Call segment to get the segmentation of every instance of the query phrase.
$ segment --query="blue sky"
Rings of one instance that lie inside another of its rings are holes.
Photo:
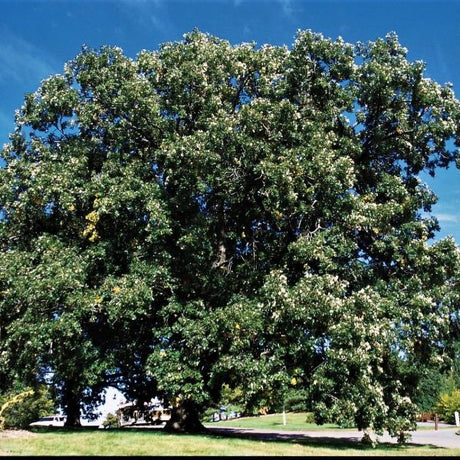
[[[397,33],[400,41],[409,50],[408,59],[423,60],[427,65],[426,75],[440,83],[451,82],[458,98],[460,95],[460,0],[200,0],[0,0],[0,145],[8,141],[8,134],[13,128],[14,110],[22,105],[25,93],[35,91],[44,77],[62,72],[64,63],[80,52],[83,43],[94,49],[106,44],[120,46],[127,55],[134,58],[141,49],[157,49],[162,42],[181,40],[183,34],[195,28],[227,40],[234,44],[254,41],[259,45],[266,43],[291,46],[297,29],[310,29],[333,39],[340,36],[347,42],[374,40],[393,30]],[[460,244],[460,171],[453,168],[438,173],[435,180],[422,176],[440,198],[433,211],[442,226],[438,237],[452,235]]]

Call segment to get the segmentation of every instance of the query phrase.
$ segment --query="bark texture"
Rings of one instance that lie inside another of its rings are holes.
[[[164,430],[169,432],[184,433],[204,433],[208,431],[200,421],[199,413],[195,404],[191,401],[183,401],[176,406],[173,407],[170,420],[165,424]]]

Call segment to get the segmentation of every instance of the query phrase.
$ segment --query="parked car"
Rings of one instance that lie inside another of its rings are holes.
[[[29,424],[30,427],[38,426],[55,427],[63,427],[66,420],[65,416],[60,415],[56,414],[58,415],[52,415],[43,417],[36,421]]]

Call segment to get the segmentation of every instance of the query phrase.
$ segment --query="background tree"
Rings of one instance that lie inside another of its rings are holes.
[[[411,400],[418,383],[420,368],[439,369],[457,327],[459,251],[452,238],[429,244],[438,227],[435,218],[425,216],[437,198],[417,177],[424,170],[431,174],[457,160],[460,108],[452,89],[423,77],[424,63],[409,61],[395,34],[367,44],[352,45],[307,31],[298,33],[292,48],[246,44],[232,46],[223,40],[193,30],[180,42],[163,44],[158,51],[141,51],[133,61],[118,48],[86,49],[66,65],[64,73],[46,79],[36,93],[28,95],[16,119],[17,127],[1,154],[7,165],[1,170],[0,193],[2,210],[0,263],[1,371],[27,381],[50,371],[71,425],[76,423],[81,403],[96,401],[104,384],[114,384],[141,402],[156,394],[167,397],[175,406],[169,429],[201,430],[198,414],[211,401],[219,401],[223,385],[245,388],[244,403],[248,410],[262,404],[274,407],[292,385],[309,393],[318,421],[335,421],[399,435],[413,427],[416,408]]]
[[[4,429],[13,428],[27,429],[30,423],[36,421],[40,418],[55,412],[55,404],[47,387],[42,385],[34,390],[27,390],[19,392],[17,390],[13,390],[9,393],[0,396],[0,407],[5,408],[0,415],[1,426],[2,424]]]
[[[440,373],[428,368],[424,369],[419,369],[418,374],[419,381],[414,396],[414,400],[421,411],[429,414],[433,417],[435,413],[439,411],[439,404],[442,399],[441,395],[453,395],[460,387],[460,374],[459,370],[460,358],[460,343],[457,339],[451,343],[453,356],[452,360],[446,359],[444,363],[445,367]]]

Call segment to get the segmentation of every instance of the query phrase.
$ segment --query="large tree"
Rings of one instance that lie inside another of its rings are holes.
[[[118,48],[85,49],[58,74],[46,79],[35,93],[27,95],[16,117],[16,129],[1,154],[6,164],[0,171],[0,353],[2,379],[49,380],[59,392],[71,424],[76,424],[82,402],[95,402],[105,384],[117,385],[141,403],[158,393],[175,405],[169,429],[198,430],[200,410],[212,401],[218,401],[223,384],[243,387],[247,408],[273,404],[292,386],[309,390],[318,422],[334,420],[379,432],[385,428],[395,435],[414,427],[414,408],[411,398],[423,373],[441,367],[458,328],[459,283],[459,250],[452,238],[430,243],[439,226],[429,212],[437,197],[418,177],[422,171],[432,174],[458,160],[460,105],[451,88],[424,77],[424,63],[409,61],[395,34],[357,46],[307,31],[299,32],[291,48],[246,43],[233,46],[226,41],[193,30],[183,41],[163,44],[158,51],[142,51],[132,60]]]

